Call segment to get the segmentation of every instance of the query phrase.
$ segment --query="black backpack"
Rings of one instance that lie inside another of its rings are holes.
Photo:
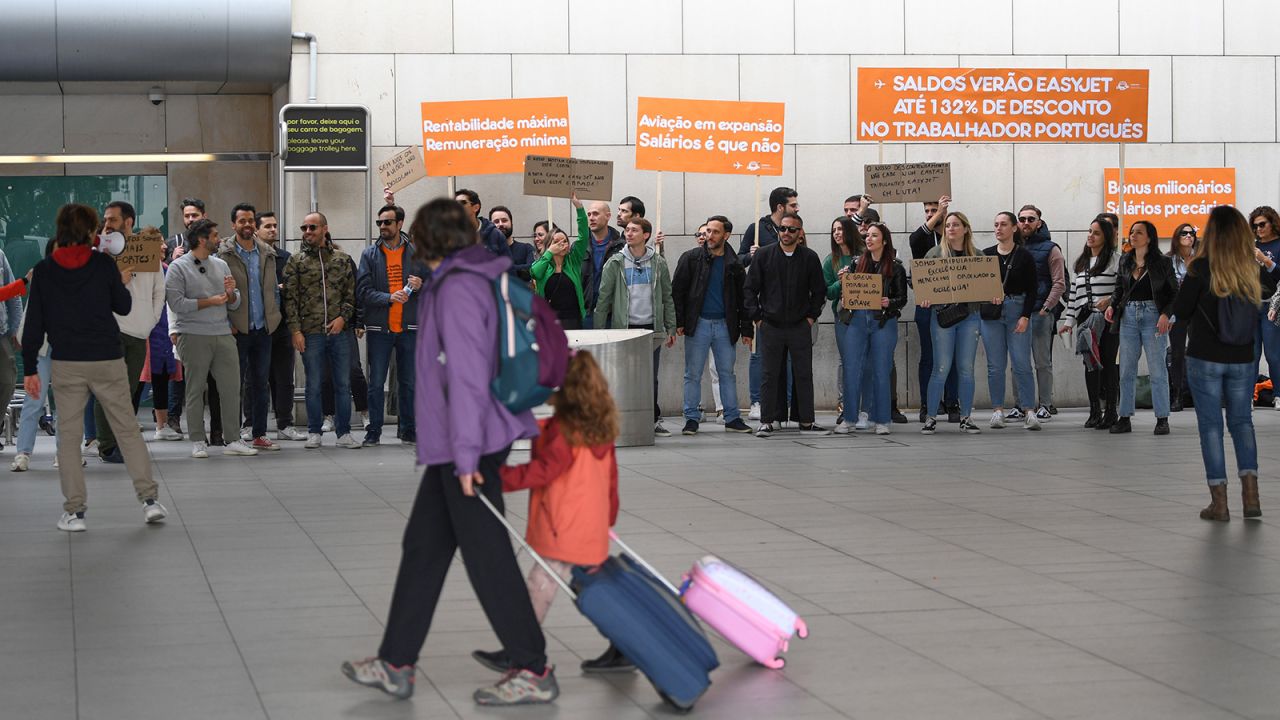
[[[1217,298],[1217,323],[1213,322],[1198,304],[1198,309],[1214,330],[1219,341],[1225,345],[1240,346],[1253,344],[1258,327],[1258,306],[1234,295],[1223,298]]]

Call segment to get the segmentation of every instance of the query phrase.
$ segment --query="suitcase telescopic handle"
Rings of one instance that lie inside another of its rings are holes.
[[[609,533],[611,540],[616,543],[619,547],[642,566],[646,570],[670,590],[672,594],[678,597],[681,595],[681,591],[672,584],[654,567],[646,561],[618,537],[614,531],[610,529]]]
[[[578,596],[553,568],[535,551],[530,547],[521,535],[496,508],[484,494],[481,489],[477,488],[476,495],[523,549],[527,550],[536,563],[537,562],[568,596],[576,602]]]

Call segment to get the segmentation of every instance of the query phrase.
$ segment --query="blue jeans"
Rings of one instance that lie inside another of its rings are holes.
[[[406,330],[400,333],[370,331],[365,335],[366,341],[369,374],[368,383],[368,403],[369,419],[366,429],[366,439],[379,440],[384,422],[385,406],[385,392],[384,387],[393,350],[396,358],[398,389],[398,438],[415,438],[414,405],[414,392],[416,331]]]
[[[97,438],[97,434],[95,416],[94,412],[95,400],[94,396],[90,394],[86,403],[83,421],[83,429],[84,437],[86,442]]]
[[[1230,432],[1235,452],[1238,475],[1249,473],[1258,474],[1256,439],[1252,419],[1252,400],[1255,382],[1254,366],[1249,363],[1217,363],[1188,356],[1187,367],[1188,379],[1194,402],[1203,461],[1209,486],[1225,484],[1227,480],[1223,436],[1223,415],[1221,410],[1225,398],[1227,428]]]
[[[693,335],[686,334],[684,344],[685,364],[683,394],[683,413],[686,420],[700,420],[699,403],[701,396],[701,379],[710,353],[713,357],[719,379],[720,399],[724,408],[724,421],[728,423],[740,418],[740,409],[738,405],[734,364],[736,357],[735,347],[730,338],[726,320],[699,318]]]
[[[1168,335],[1156,335],[1156,326],[1159,314],[1153,301],[1131,301],[1125,306],[1121,319],[1119,353],[1120,397],[1119,416],[1130,417],[1135,414],[1135,388],[1139,354],[1145,354],[1149,372],[1154,413],[1157,418],[1168,418],[1170,411],[1169,385],[1166,358],[1168,346]]]
[[[931,318],[931,326],[933,353],[933,367],[928,386],[926,414],[932,416],[942,398],[947,376],[954,366],[958,376],[958,400],[963,418],[971,415],[975,388],[974,367],[981,322],[977,311],[970,313],[965,319],[949,328],[942,328],[938,325],[936,316]]]
[[[40,384],[40,398],[36,399],[26,394],[22,407],[16,440],[16,452],[29,454],[33,451],[40,419],[44,413],[45,402],[48,396],[51,366],[51,360],[48,355],[42,354],[37,357],[37,373]]]
[[[1031,366],[1032,332],[1030,321],[1025,331],[1021,333],[1013,332],[1021,318],[1020,313],[1023,307],[1023,298],[1018,296],[1005,298],[1001,318],[997,320],[983,320],[981,324],[981,335],[987,356],[989,392],[993,408],[1005,408],[1006,368],[1011,358],[1015,389],[1017,396],[1015,400],[1024,409],[1030,410],[1034,408],[1035,388]]]
[[[322,400],[323,369],[326,363],[337,370],[332,375],[335,397],[344,400],[335,403],[335,430],[338,438],[350,433],[351,402],[346,401],[350,394],[350,374],[348,370],[350,363],[350,347],[344,332],[334,335],[314,333],[305,336],[305,350],[302,354],[306,381],[306,404],[309,434],[320,434],[324,418]]]
[[[242,385],[246,387],[249,406],[247,413],[250,418],[253,438],[265,437],[269,396],[268,382],[270,367],[271,345],[272,335],[265,328],[247,333],[238,333],[233,336],[237,347]]]
[[[877,424],[889,424],[891,420],[891,404],[889,394],[889,383],[893,352],[897,341],[897,321],[890,318],[881,328],[877,311],[859,310],[853,312],[848,326],[836,320],[837,337],[842,346],[842,371],[846,421],[857,418],[857,408],[861,407],[866,411],[871,422]]]
[[[1056,319],[1051,312],[1043,315],[1035,311],[1031,317],[1032,355],[1038,392],[1038,404],[1047,407],[1053,406],[1053,369],[1052,354],[1057,325]],[[1032,404],[1030,398],[1019,398],[1023,404],[1028,406]]]
[[[1273,377],[1280,374],[1280,327],[1268,320],[1267,313],[1269,307],[1267,303],[1263,303],[1259,315],[1259,330],[1255,336],[1254,349],[1254,370],[1255,378],[1261,372],[1259,365],[1264,353],[1269,366],[1268,375]]]
[[[920,357],[918,367],[918,378],[919,386],[922,396],[926,395],[929,386],[933,368],[932,318],[933,314],[932,308],[925,308],[917,306],[915,312],[915,322],[917,326],[920,344]],[[954,366],[946,379],[944,389],[944,400],[947,405],[957,404],[958,388],[958,378]],[[926,414],[931,416],[937,408],[936,404],[932,407],[927,407],[927,397],[922,397],[922,406],[926,406]]]

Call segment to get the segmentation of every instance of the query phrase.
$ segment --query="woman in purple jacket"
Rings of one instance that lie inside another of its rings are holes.
[[[482,491],[496,508],[503,509],[502,484],[499,474],[514,440],[537,436],[537,426],[529,410],[513,416],[488,389],[498,370],[497,347],[498,320],[492,282],[512,265],[509,257],[494,255],[478,244],[470,216],[456,200],[437,198],[419,209],[409,230],[410,239],[432,272],[418,300],[419,333],[416,354],[416,412],[418,428],[418,461],[426,467],[404,536],[402,558],[379,656],[343,664],[343,672],[354,681],[405,699],[412,695],[416,664],[455,551],[460,549],[473,590],[513,666],[496,685],[477,689],[473,699],[482,706],[545,703],[555,699],[559,692],[552,667],[546,664],[545,644],[506,531],[474,495]]]

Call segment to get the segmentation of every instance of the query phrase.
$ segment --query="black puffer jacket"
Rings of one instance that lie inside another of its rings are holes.
[[[680,256],[672,280],[672,291],[678,327],[688,336],[695,332],[700,316],[709,282],[713,258],[704,247],[695,247]],[[725,319],[732,343],[736,343],[740,337],[754,337],[754,326],[748,317],[744,303],[744,285],[746,272],[736,254],[729,248],[724,249],[724,297]]]

